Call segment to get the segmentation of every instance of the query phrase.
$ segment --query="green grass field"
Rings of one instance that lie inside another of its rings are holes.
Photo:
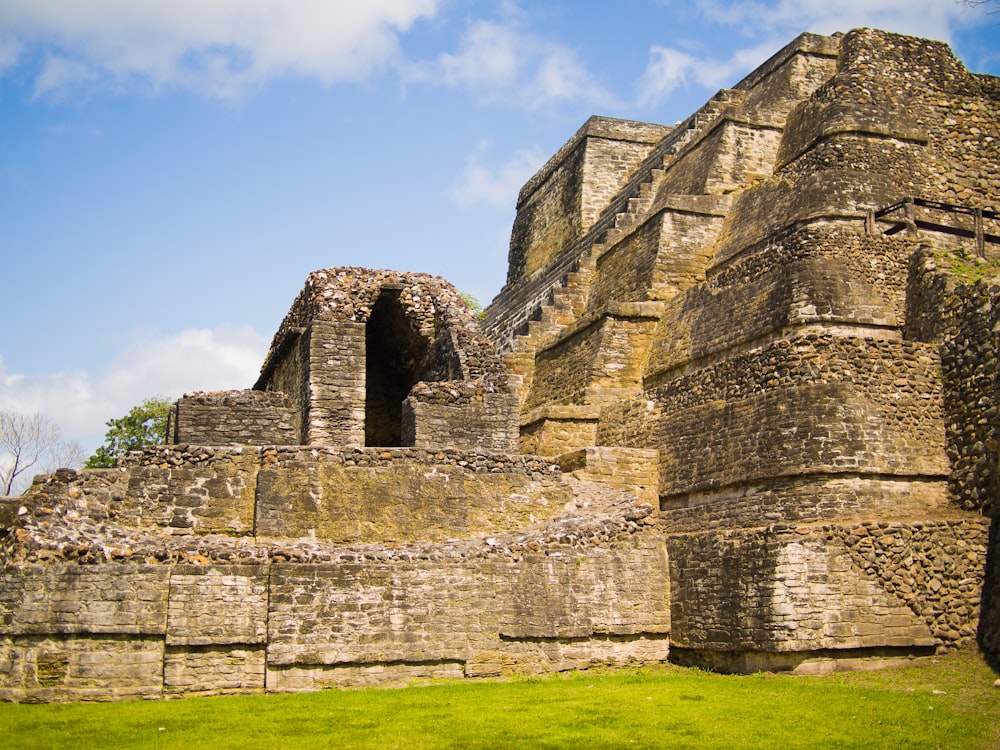
[[[337,691],[305,694],[200,698],[186,700],[92,704],[22,705],[0,704],[0,746],[7,748],[282,748],[657,748],[996,748],[1000,747],[1000,689],[993,685],[998,676],[974,653],[966,652],[936,658],[919,666],[815,677],[780,675],[727,676],[674,667],[622,671],[596,671],[508,681],[451,682],[400,689]]]

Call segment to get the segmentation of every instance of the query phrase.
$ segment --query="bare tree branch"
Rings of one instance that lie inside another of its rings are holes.
[[[26,481],[33,473],[50,472],[58,468],[80,466],[85,455],[79,444],[62,440],[58,424],[42,414],[25,415],[17,412],[0,411],[0,493],[5,496],[18,493],[26,486]]]

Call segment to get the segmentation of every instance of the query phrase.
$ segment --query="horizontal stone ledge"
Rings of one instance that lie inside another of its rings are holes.
[[[645,373],[643,379],[643,389],[647,391],[664,386],[675,380],[721,365],[738,357],[767,354],[766,350],[776,346],[796,346],[804,339],[820,344],[837,341],[850,343],[861,342],[887,342],[898,344],[902,348],[922,348],[936,356],[937,346],[904,339],[899,327],[870,324],[860,324],[832,320],[828,322],[798,322],[783,326],[765,334],[733,344],[720,345],[691,357],[685,361]]]
[[[667,306],[668,302],[652,301],[643,302],[611,302],[605,309],[584,315],[568,326],[541,342],[536,353],[540,353],[553,348],[559,344],[607,320],[646,320],[650,322],[658,322]]]
[[[600,418],[601,406],[597,405],[582,405],[567,404],[563,405],[548,405],[539,407],[526,413],[519,422],[522,428],[545,420],[566,421],[591,421],[595,422]]]
[[[573,450],[555,457],[555,462],[560,466],[560,470],[565,473],[592,468],[603,469],[610,466],[616,466],[623,462],[631,462],[641,464],[643,469],[649,469],[651,479],[655,480],[655,463],[660,453],[657,449],[637,448],[628,448],[612,446],[589,446]]]
[[[333,648],[324,649],[321,645],[283,645],[272,642],[267,645],[266,662],[268,670],[276,670],[298,668],[315,668],[324,669],[390,667],[395,666],[421,666],[454,663],[464,664],[472,656],[469,647],[457,647],[449,648],[443,644],[439,646],[433,643],[415,644],[409,646],[386,641],[368,646],[346,643]],[[411,654],[408,659],[405,654],[407,650]]]
[[[851,484],[857,488],[878,485],[901,489],[912,487],[914,483],[926,485],[944,484],[948,478],[947,474],[929,475],[870,473],[854,471],[792,473],[771,477],[764,481],[733,482],[699,490],[694,488],[673,494],[662,494],[660,498],[662,510],[684,509],[700,507],[751,497],[763,492],[788,489],[805,485]]]
[[[805,471],[790,469],[785,472],[766,476],[752,476],[730,482],[713,479],[688,485],[681,492],[667,492],[660,495],[661,509],[696,507],[692,504],[682,505],[670,505],[677,499],[703,496],[709,499],[698,502],[698,506],[713,500],[720,495],[725,494],[730,498],[737,497],[733,492],[743,487],[755,487],[762,491],[772,489],[780,489],[791,482],[802,483],[812,481],[843,479],[858,479],[863,481],[880,482],[887,480],[916,483],[934,483],[947,481],[949,475],[945,473],[906,473],[890,474],[879,471],[864,472],[853,468],[839,472],[835,467],[815,466],[805,467]]]
[[[703,668],[726,673],[749,674],[760,672],[790,672],[794,674],[827,674],[832,672],[898,666],[933,657],[937,651],[934,645],[915,644],[904,646],[890,646],[840,649],[752,651],[697,649],[673,644],[670,653],[670,662],[681,665]]]
[[[778,540],[791,540],[830,534],[834,531],[857,530],[855,536],[862,535],[864,530],[875,531],[890,535],[900,530],[930,531],[957,527],[978,526],[984,536],[989,530],[990,519],[975,514],[957,515],[930,520],[925,516],[888,519],[879,518],[847,519],[842,521],[824,520],[796,523],[776,523],[720,529],[715,529],[675,532],[669,532],[664,536],[668,541],[716,537],[728,539],[737,537],[756,538],[764,533]]]
[[[181,636],[173,635],[168,630],[165,640],[166,647],[182,649],[192,648],[231,649],[238,649],[244,647],[251,649],[266,646],[268,639],[266,634],[254,637],[237,634],[233,635],[203,636]]]
[[[671,194],[662,198],[658,198],[652,209],[628,227],[619,228],[620,233],[613,241],[593,244],[593,250],[597,264],[601,264],[605,258],[613,254],[625,245],[632,236],[652,221],[657,221],[664,213],[703,217],[709,219],[724,219],[731,207],[733,199],[733,194],[716,195],[712,194]]]
[[[669,622],[662,629],[654,630],[645,627],[641,630],[626,626],[616,627],[612,625],[602,629],[564,628],[562,632],[552,633],[548,632],[540,633],[525,629],[519,630],[510,629],[510,632],[500,631],[499,640],[503,643],[585,643],[591,641],[605,641],[625,643],[641,640],[669,640],[670,636]],[[561,630],[558,628],[547,628],[548,631]]]

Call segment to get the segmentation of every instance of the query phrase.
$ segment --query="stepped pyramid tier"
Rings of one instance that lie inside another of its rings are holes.
[[[965,262],[981,277],[997,273],[1000,170],[997,79],[968,73],[943,44],[870,30],[829,37],[803,34],[743,80],[639,153],[639,124],[591,120],[528,182],[519,200],[507,283],[487,312],[485,329],[517,375],[523,452],[554,456],[590,445],[657,450],[657,489],[671,565],[673,658],[728,669],[803,665],[832,649],[845,658],[967,641],[978,633],[988,514],[995,497],[997,435],[992,286],[962,286],[954,270]],[[600,210],[587,203],[611,175],[623,186]],[[886,536],[919,562],[920,574],[885,555]],[[556,196],[575,217],[557,225],[542,210]],[[957,578],[947,572],[971,554],[979,562]],[[986,597],[995,623],[997,601]],[[629,175],[614,171],[635,162]]]
[[[1000,659],[1000,419],[1000,80],[968,72],[944,44],[868,29],[830,36],[803,34],[674,128],[594,116],[527,182],[518,199],[506,284],[478,323],[453,287],[433,276],[352,268],[314,271],[276,334],[256,385],[247,391],[186,394],[172,409],[167,444],[131,454],[114,470],[61,471],[38,479],[25,496],[0,508],[0,699],[13,700],[95,699],[315,689],[330,685],[381,684],[435,676],[482,676],[670,660],[735,671],[781,669],[814,672],[887,663],[974,643],[991,659]]]

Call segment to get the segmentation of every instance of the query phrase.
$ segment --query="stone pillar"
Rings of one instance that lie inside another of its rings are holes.
[[[319,321],[318,320],[313,322],[310,333],[309,408],[307,419],[307,440],[309,444],[342,445],[365,445],[365,405],[366,389],[365,323]]]

